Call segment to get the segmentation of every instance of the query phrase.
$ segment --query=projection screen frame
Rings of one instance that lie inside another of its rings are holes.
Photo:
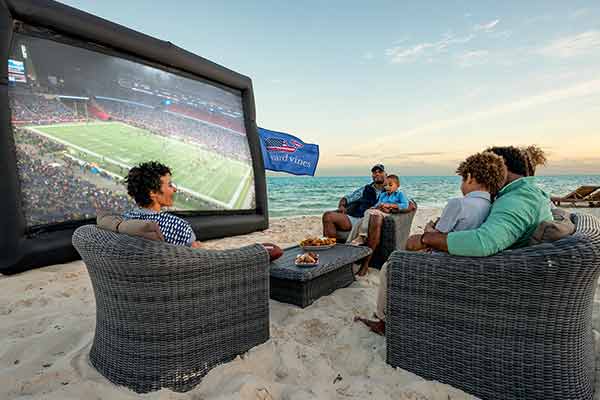
[[[8,60],[15,24],[22,24],[58,34],[56,41],[130,60],[202,82],[209,82],[218,87],[230,88],[241,91],[245,128],[250,150],[254,175],[255,209],[247,210],[221,210],[174,212],[190,222],[199,240],[237,235],[265,229],[268,225],[267,193],[265,173],[256,124],[253,89],[251,79],[173,45],[76,9],[49,0],[0,0],[0,31],[3,39],[0,44],[0,62],[4,63],[0,87],[0,168],[4,172],[0,184],[0,189],[5,195],[0,198],[0,265],[0,273],[8,274],[48,265],[76,260],[80,257],[71,244],[72,233],[79,226],[95,222],[95,218],[47,225],[43,228],[28,229],[22,209],[14,141],[11,128],[8,93]]]

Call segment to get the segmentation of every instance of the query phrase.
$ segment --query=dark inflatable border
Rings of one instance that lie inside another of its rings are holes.
[[[209,211],[177,213],[190,222],[200,240],[237,235],[268,228],[267,194],[264,165],[260,148],[255,117],[255,105],[251,79],[173,45],[65,5],[50,0],[0,0],[0,62],[2,66],[0,80],[0,273],[7,274],[79,259],[79,255],[71,245],[71,235],[78,226],[95,222],[95,220],[72,221],[49,226],[35,232],[28,232],[22,209],[13,139],[10,127],[10,118],[8,98],[8,72],[7,67],[14,22],[20,21],[32,26],[47,29],[76,41],[87,42],[102,46],[116,56],[132,57],[138,60],[166,70],[215,82],[241,91],[247,136],[249,141],[255,179],[256,210]]]

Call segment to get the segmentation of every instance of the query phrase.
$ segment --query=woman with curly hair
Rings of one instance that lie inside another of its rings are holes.
[[[547,158],[545,153],[540,147],[533,145],[526,147],[519,148],[524,152],[527,160],[528,172],[528,176],[534,176],[536,172],[537,167],[541,165],[545,165],[547,161]]]
[[[128,193],[135,201],[138,207],[123,214],[124,219],[132,219],[149,220],[157,222],[166,242],[173,244],[194,247],[201,247],[201,243],[197,241],[191,226],[187,221],[174,215],[161,211],[163,207],[171,207],[173,203],[173,196],[177,190],[171,179],[171,172],[170,168],[156,161],[148,161],[131,168],[125,180]]]

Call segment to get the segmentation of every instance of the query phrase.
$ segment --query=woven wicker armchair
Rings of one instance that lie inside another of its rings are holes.
[[[396,250],[404,250],[406,247],[406,243],[410,233],[412,222],[416,213],[415,211],[407,213],[397,213],[386,216],[383,221],[380,242],[379,246],[375,249],[370,263],[371,267],[380,268],[388,259],[391,254]]]
[[[86,265],[90,276],[96,299],[96,331],[90,354],[90,363],[112,383],[126,386],[137,392],[146,392],[166,388],[180,392],[190,390],[217,364],[228,361],[269,339],[269,255],[262,245],[253,245],[234,250],[219,251],[199,250],[157,242],[102,230],[91,224],[77,228],[73,236],[73,243]]]
[[[390,214],[384,218],[381,230],[380,244],[374,251],[370,262],[370,266],[376,268],[380,268],[385,262],[393,251],[405,249],[406,243],[411,229],[411,225],[416,212],[414,211],[407,213],[396,213]],[[338,241],[342,243],[346,241],[349,235],[350,231],[338,231],[337,236]]]
[[[592,316],[593,300],[600,269],[600,221],[588,215],[574,215],[577,230],[573,235],[558,241],[500,253],[492,257],[477,258],[398,251],[391,254],[388,272],[388,303],[386,332],[388,364],[411,371],[425,378],[444,382],[484,399],[570,400],[593,399],[593,357]]]

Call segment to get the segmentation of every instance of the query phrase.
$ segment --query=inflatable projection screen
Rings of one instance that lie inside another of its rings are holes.
[[[71,244],[72,233],[79,225],[95,223],[96,209],[107,209],[120,213],[134,206],[122,181],[131,166],[144,161],[157,160],[169,166],[178,189],[173,212],[189,220],[199,240],[245,233],[266,228],[268,224],[265,175],[257,133],[252,85],[249,78],[164,42],[58,3],[39,0],[0,0],[1,60],[4,64],[0,94],[0,189],[0,272],[11,273],[79,258]]]

